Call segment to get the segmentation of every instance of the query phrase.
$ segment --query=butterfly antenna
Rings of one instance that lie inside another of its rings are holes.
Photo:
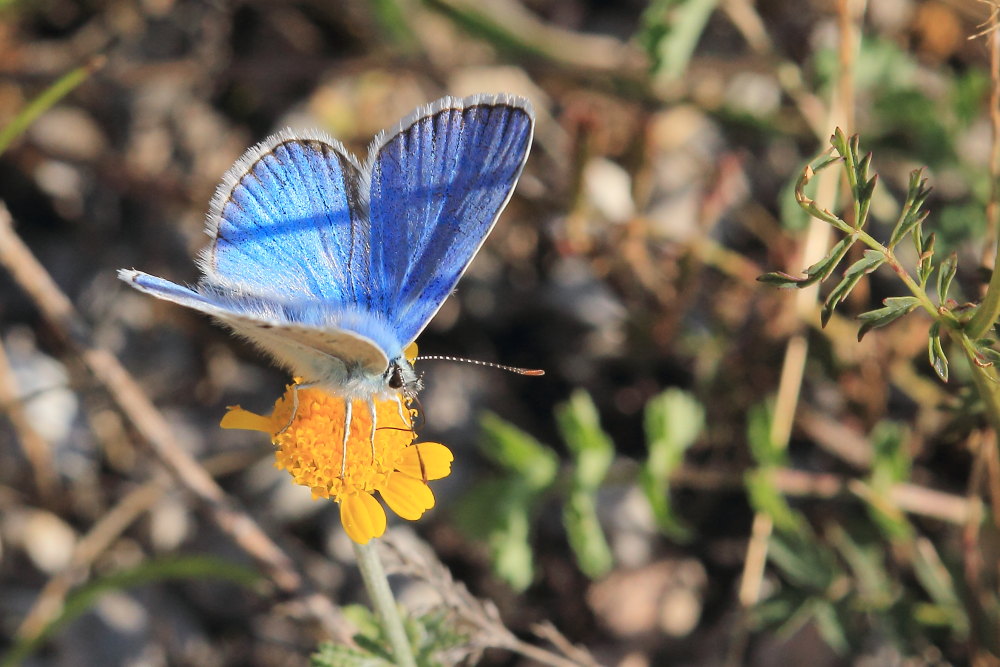
[[[511,366],[495,363],[443,355],[429,355],[425,356],[418,356],[415,361],[436,360],[459,362],[467,363],[484,367],[488,367],[495,368],[526,376],[541,376],[545,374],[545,371],[540,369],[529,369]]]

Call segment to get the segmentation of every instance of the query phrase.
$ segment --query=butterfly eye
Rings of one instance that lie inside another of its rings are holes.
[[[390,369],[390,375],[388,379],[388,386],[393,389],[403,389],[404,383],[401,367],[397,363],[392,363]]]

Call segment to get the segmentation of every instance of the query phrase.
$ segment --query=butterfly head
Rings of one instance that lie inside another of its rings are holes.
[[[412,361],[403,354],[391,361],[384,374],[385,385],[389,390],[403,393],[408,398],[414,398],[422,387],[422,382],[413,367]]]

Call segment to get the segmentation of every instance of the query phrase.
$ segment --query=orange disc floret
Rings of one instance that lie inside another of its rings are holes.
[[[341,504],[341,518],[346,532],[354,541],[362,544],[383,534],[386,526],[385,512],[372,494],[377,491],[392,510],[405,519],[415,520],[434,505],[434,496],[426,482],[448,476],[453,456],[448,448],[438,443],[414,443],[413,421],[415,413],[400,394],[383,399],[349,401],[316,388],[299,388],[293,383],[277,401],[271,416],[257,415],[236,406],[230,408],[220,423],[222,427],[267,432],[276,446],[276,466],[289,472],[296,483],[310,488],[315,498],[330,498]]]

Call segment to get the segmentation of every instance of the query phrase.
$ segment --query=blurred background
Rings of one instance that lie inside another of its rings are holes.
[[[960,358],[943,383],[927,363],[927,318],[917,313],[857,340],[857,315],[904,291],[886,268],[863,281],[824,329],[815,297],[756,283],[764,271],[799,272],[820,258],[833,239],[795,204],[794,184],[837,126],[858,134],[881,179],[872,207],[872,235],[885,239],[905,196],[909,171],[924,165],[934,190],[928,202],[939,256],[955,251],[959,266],[953,299],[977,300],[991,246],[984,213],[990,196],[990,36],[977,38],[994,9],[974,0],[650,0],[387,0],[218,2],[210,0],[0,0],[0,124],[11,141],[0,157],[0,193],[19,236],[79,311],[94,345],[115,354],[164,416],[171,435],[295,562],[313,588],[339,605],[366,601],[336,507],[291,484],[263,435],[217,428],[228,404],[267,414],[288,379],[256,352],[197,314],[128,290],[114,275],[121,266],[192,284],[209,200],[221,176],[248,146],[283,127],[321,127],[361,156],[375,133],[439,96],[505,91],[531,98],[538,116],[533,152],[510,205],[452,297],[419,339],[421,351],[545,369],[542,379],[441,362],[423,363],[423,439],[446,443],[456,454],[453,475],[433,485],[438,506],[415,524],[390,519],[390,532],[424,542],[473,595],[495,603],[499,619],[515,636],[583,665],[570,643],[607,665],[850,665],[998,664],[998,622],[998,450]],[[8,418],[0,421],[0,652],[31,665],[304,665],[329,632],[257,577],[254,561],[185,485],[172,479],[74,346],[9,274],[0,270],[0,386]],[[473,665],[545,665],[541,658],[496,648],[467,626]],[[430,574],[394,578],[402,604],[424,612],[441,606]],[[813,195],[823,207],[837,208],[837,177]],[[34,105],[39,113],[16,138],[10,131]],[[468,654],[457,640],[442,665]]]

